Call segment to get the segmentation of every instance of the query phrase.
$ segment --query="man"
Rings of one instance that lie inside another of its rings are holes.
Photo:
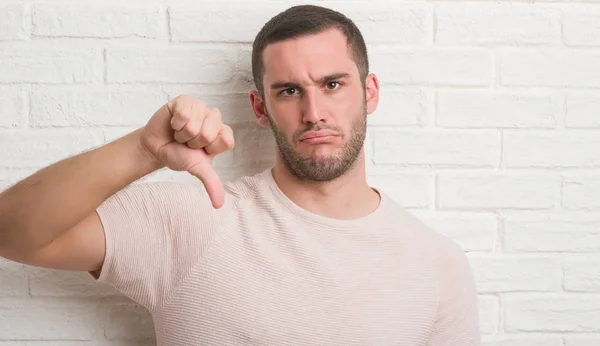
[[[43,267],[88,271],[98,280],[109,283],[152,313],[159,345],[442,345],[463,346],[480,345],[476,290],[465,254],[456,243],[423,225],[381,191],[366,185],[364,142],[367,116],[377,108],[379,86],[376,76],[369,73],[366,47],[358,28],[344,15],[318,6],[294,6],[271,19],[257,35],[253,48],[252,65],[256,88],[248,95],[259,125],[272,128],[277,144],[276,164],[270,169],[223,184],[211,166],[212,158],[234,147],[232,129],[222,122],[219,111],[187,96],[179,96],[158,110],[145,126],[107,145],[52,164],[0,194],[0,255],[12,260]],[[162,167],[197,175],[204,185],[160,182],[137,184],[130,183]]]

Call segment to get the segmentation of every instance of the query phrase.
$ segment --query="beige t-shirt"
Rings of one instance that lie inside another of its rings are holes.
[[[427,227],[380,190],[381,204],[370,215],[354,220],[332,219],[309,212],[294,203],[279,189],[272,176],[271,169],[226,183],[225,207],[214,209],[202,185],[173,182],[156,182],[131,185],[109,198],[97,210],[105,230],[107,247],[105,263],[98,280],[109,284],[152,312],[158,346],[235,345],[304,346],[317,345],[472,346],[481,344],[479,331],[477,293],[467,257],[457,243]]]

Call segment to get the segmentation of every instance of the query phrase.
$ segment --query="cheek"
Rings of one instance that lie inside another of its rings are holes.
[[[271,120],[279,133],[284,135],[287,138],[291,140],[294,134],[296,128],[289,120],[287,116],[279,116],[276,114],[286,114],[284,113],[275,113],[274,110],[270,110],[269,113]]]
[[[298,129],[299,124],[301,124],[301,117],[297,107],[293,102],[282,102],[280,103],[272,103],[268,108],[268,113],[275,125],[279,130],[281,132],[288,134],[292,133]]]

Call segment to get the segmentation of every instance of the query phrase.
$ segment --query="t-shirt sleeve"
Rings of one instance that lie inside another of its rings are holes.
[[[467,256],[458,244],[444,237],[438,258],[439,278],[438,288],[439,304],[437,316],[432,335],[427,346],[481,346],[481,340],[479,323],[478,298],[475,282]]]
[[[103,265],[100,271],[91,273],[99,282],[106,282],[125,295],[151,311],[159,307],[178,286],[208,246],[218,230],[230,205],[226,195],[225,205],[218,210],[213,207],[206,191],[202,185],[187,184],[171,182],[153,182],[132,184],[108,198],[96,210],[104,229],[106,249]]]

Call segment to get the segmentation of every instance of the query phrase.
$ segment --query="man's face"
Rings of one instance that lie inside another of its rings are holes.
[[[301,179],[315,181],[329,181],[342,175],[354,164],[362,149],[366,133],[366,123],[367,109],[365,90],[362,86],[357,66],[352,57],[343,34],[334,28],[318,34],[271,44],[263,52],[265,71],[263,79],[265,113],[275,137],[281,159],[292,174]]]

